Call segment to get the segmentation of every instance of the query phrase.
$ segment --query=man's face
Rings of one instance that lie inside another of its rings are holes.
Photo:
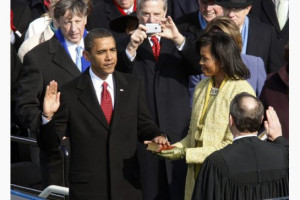
[[[225,16],[230,18],[241,28],[243,26],[245,19],[245,18],[250,11],[251,7],[251,5],[245,8],[227,8],[223,7],[224,15]]]
[[[108,75],[113,73],[117,62],[117,51],[115,41],[112,37],[107,37],[103,38],[98,38],[93,41],[94,44],[91,50],[91,52],[84,51],[83,54],[84,56],[91,64],[92,71],[100,78],[104,80],[106,79]]]
[[[68,10],[65,14],[64,16],[60,17],[58,23],[63,35],[65,39],[73,43],[78,44],[80,44],[79,43],[83,36],[85,27],[87,21],[87,17],[85,16],[74,15],[73,17],[71,11]]]
[[[117,4],[124,9],[128,9],[134,4],[134,0],[116,0]]]
[[[206,22],[209,22],[213,19],[218,16],[222,16],[223,14],[223,10],[221,6],[215,4],[214,0],[199,0],[199,10],[201,13]]]
[[[164,10],[164,4],[162,0],[157,0],[155,1],[146,1],[141,5],[141,9],[139,10],[138,15],[139,22],[140,24],[153,23],[159,23],[163,17],[164,19],[166,15],[166,10]]]

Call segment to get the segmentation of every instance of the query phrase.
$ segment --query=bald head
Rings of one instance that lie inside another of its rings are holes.
[[[235,96],[230,105],[230,115],[232,116],[234,123],[236,127],[240,132],[249,133],[257,132],[259,129],[262,122],[263,117],[264,113],[264,109],[263,105],[260,100],[253,96],[245,92],[244,92]]]

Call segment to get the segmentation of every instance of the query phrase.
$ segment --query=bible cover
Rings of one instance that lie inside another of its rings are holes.
[[[155,143],[149,143],[147,147],[147,150],[157,152],[161,152],[163,150],[168,150],[173,148],[177,146],[168,146]]]

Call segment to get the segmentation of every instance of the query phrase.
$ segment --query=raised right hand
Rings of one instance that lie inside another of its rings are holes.
[[[43,114],[47,116],[46,118],[49,120],[53,117],[54,114],[58,109],[60,105],[60,92],[57,91],[58,86],[57,82],[53,80],[49,84],[46,88],[45,96],[44,97],[43,110]]]

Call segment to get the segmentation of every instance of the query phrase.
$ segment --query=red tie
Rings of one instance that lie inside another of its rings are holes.
[[[156,62],[158,62],[158,60],[160,52],[160,45],[156,36],[152,36],[151,39],[151,40],[153,43],[152,48],[154,56]]]
[[[104,114],[107,120],[108,124],[110,124],[111,119],[113,111],[112,104],[112,102],[110,94],[108,90],[107,89],[108,84],[105,82],[104,81],[102,85],[103,87],[103,88],[101,96],[101,107]]]

